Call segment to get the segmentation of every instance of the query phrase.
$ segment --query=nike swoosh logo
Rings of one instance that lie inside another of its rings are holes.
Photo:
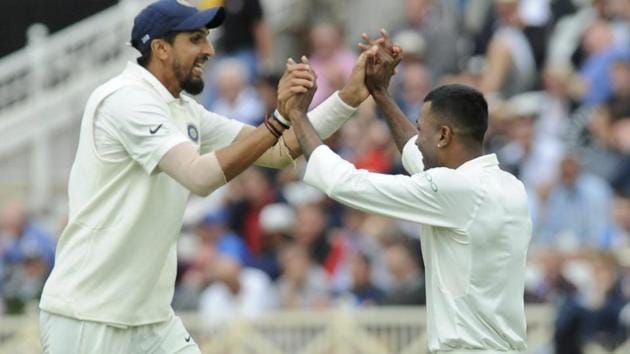
[[[185,337],[185,341],[187,342],[190,342],[191,338],[190,334],[186,339]]]
[[[157,131],[161,128],[163,124],[159,124],[158,126],[153,129],[150,128],[149,132],[153,135],[153,134],[157,133]]]

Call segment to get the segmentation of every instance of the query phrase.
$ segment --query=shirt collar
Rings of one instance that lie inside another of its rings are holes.
[[[479,168],[498,166],[499,164],[496,154],[492,153],[493,154],[487,154],[468,161],[464,163],[457,168],[458,170],[462,169]]]
[[[171,94],[168,90],[153,74],[143,67],[133,62],[129,61],[124,71],[124,73],[132,76],[137,79],[141,80],[149,86],[153,88],[163,100],[167,103],[176,102],[178,99]]]

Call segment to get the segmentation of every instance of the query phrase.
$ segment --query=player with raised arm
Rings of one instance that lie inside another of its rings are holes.
[[[205,196],[237,175],[252,164],[281,168],[290,164],[301,152],[289,123],[280,115],[267,118],[260,127],[252,127],[208,111],[182,92],[197,94],[203,89],[202,70],[208,58],[214,55],[214,49],[208,40],[208,31],[222,24],[226,12],[220,7],[200,11],[181,0],[159,0],[146,7],[135,17],[130,43],[141,53],[136,62],[129,62],[123,72],[96,89],[88,100],[82,120],[79,143],[69,182],[69,221],[58,241],[54,268],[45,285],[40,303],[41,339],[45,353],[61,354],[112,353],[199,353],[198,347],[171,308],[177,265],[176,246],[189,193]],[[358,60],[347,84],[308,114],[322,139],[333,134],[369,94],[364,84],[365,60],[364,54]],[[307,63],[290,62],[279,84],[278,93],[279,102],[314,85],[314,78]]]
[[[366,72],[366,83],[371,94],[385,115],[395,141],[402,154],[403,165],[410,175],[387,175],[358,170],[322,143],[305,114],[314,87],[286,102],[285,110],[290,118],[305,156],[308,160],[304,180],[341,203],[365,211],[421,224],[420,237],[426,272],[428,346],[431,353],[475,354],[494,353],[525,353],[527,349],[523,293],[526,254],[531,234],[531,225],[524,185],[512,175],[500,169],[495,155],[483,153],[483,139],[487,126],[487,104],[482,94],[472,88],[461,85],[445,85],[432,90],[424,99],[421,116],[415,128],[404,116],[387,91],[390,79],[401,56],[400,49],[392,44],[385,31],[377,42],[367,38],[364,47],[369,54]]]

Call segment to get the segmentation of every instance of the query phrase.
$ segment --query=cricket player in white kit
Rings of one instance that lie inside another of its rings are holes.
[[[276,168],[287,166],[301,153],[295,136],[282,116],[269,118],[259,127],[255,128],[207,111],[181,91],[196,94],[203,89],[202,66],[215,52],[207,37],[209,29],[220,25],[225,17],[222,7],[199,11],[182,0],[160,0],[143,9],[135,18],[130,42],[142,54],[137,63],[130,62],[121,74],[96,89],[89,98],[82,120],[79,144],[69,181],[69,221],[58,242],[55,265],[43,291],[40,304],[41,341],[45,352],[54,354],[117,353],[199,353],[199,349],[171,308],[176,270],[176,245],[189,192],[204,196],[233,178],[253,163]],[[308,114],[324,139],[339,128],[369,94],[364,83],[366,55],[359,57],[347,85]],[[277,90],[280,103],[293,93],[304,92],[314,85],[314,78],[307,64],[290,61]]]
[[[402,162],[410,175],[384,175],[357,169],[322,143],[305,116],[312,92],[300,94],[288,101],[284,110],[289,116],[308,162],[304,180],[341,203],[365,211],[421,224],[420,236],[426,272],[428,346],[431,353],[526,353],[526,325],[523,296],[526,253],[531,235],[531,223],[523,184],[510,174],[500,170],[495,154],[483,154],[482,144],[488,120],[487,104],[481,93],[462,85],[442,86],[429,93],[425,99],[417,130],[404,116],[387,92],[390,79],[401,56],[400,49],[392,45],[384,31],[382,41],[365,49],[369,52],[366,77],[366,82],[371,94],[386,117],[394,138],[402,154]]]

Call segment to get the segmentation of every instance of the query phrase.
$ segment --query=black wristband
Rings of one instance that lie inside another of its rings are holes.
[[[264,124],[269,131],[270,131],[272,135],[278,139],[279,139],[282,134],[282,132],[278,131],[273,125],[270,121],[270,117],[269,116],[265,116],[264,120]]]

